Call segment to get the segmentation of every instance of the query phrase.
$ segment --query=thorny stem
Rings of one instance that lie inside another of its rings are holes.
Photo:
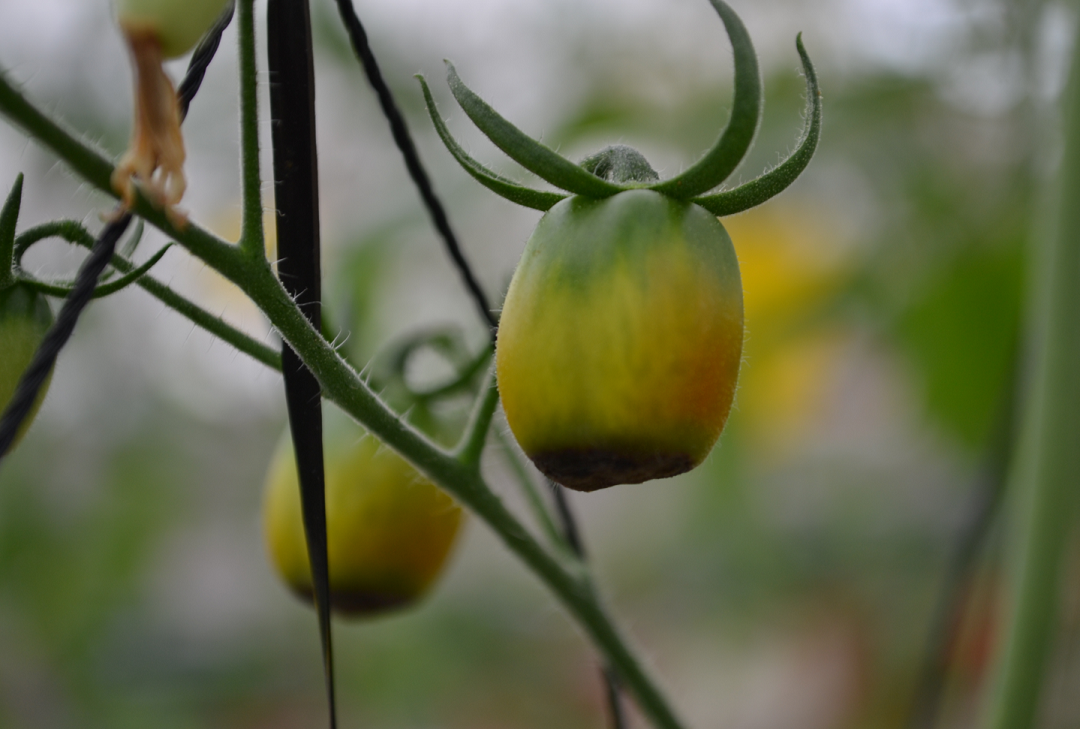
[[[495,382],[495,375],[493,367],[490,373],[483,383],[468,424],[460,443],[453,453],[461,463],[470,466],[479,471],[480,460],[494,414],[499,402],[499,395]]]
[[[259,157],[257,79],[253,11],[248,1],[240,0],[238,4],[239,15],[238,32],[241,51],[239,55],[240,89],[240,113],[242,210],[241,233],[239,246],[247,254],[255,258],[265,258],[265,252]]]
[[[264,261],[256,262],[235,247],[190,222],[181,232],[159,211],[139,196],[134,211],[242,289],[264,313],[284,339],[295,349],[323,386],[325,395],[486,522],[513,553],[541,579],[574,617],[615,670],[646,716],[660,729],[679,729],[683,727],[655,682],[630,647],[586,581],[566,567],[558,558],[539,544],[494,493],[474,467],[464,464],[408,425],[370,390],[361,377],[308,322]],[[0,111],[59,157],[90,184],[109,195],[114,195],[108,182],[113,165],[96,150],[83,143],[35,108],[0,74]]]
[[[131,222],[131,214],[125,214],[106,226],[95,243],[90,255],[81,266],[72,292],[65,301],[55,322],[49,329],[20,380],[14,394],[0,417],[0,460],[7,454],[13,443],[20,427],[28,415],[41,388],[47,380],[59,353],[70,337],[81,313],[91,298],[101,274],[108,265],[117,242]]]
[[[148,274],[137,279],[136,284],[163,303],[205,330],[272,369],[281,371],[281,358],[278,352],[228,323],[219,316],[212,313],[178,293],[173,289]],[[47,223],[28,229],[18,236],[16,247],[16,264],[29,245],[39,240],[50,237],[58,237],[71,243],[92,249],[95,238],[77,221],[61,220]],[[135,269],[136,265],[119,255],[114,255],[109,264],[123,275]]]

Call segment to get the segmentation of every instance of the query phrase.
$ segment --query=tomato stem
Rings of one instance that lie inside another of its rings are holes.
[[[1080,456],[1076,435],[1080,434],[1080,383],[1075,364],[1080,361],[1080,206],[1075,205],[1080,192],[1080,48],[1074,47],[1070,82],[1064,100],[1064,151],[1052,201],[1055,208],[1054,225],[1035,236],[1035,276],[1029,289],[1028,347],[1031,358],[1030,381],[1009,481],[1012,513],[1008,596],[1003,648],[998,655],[994,682],[987,694],[988,711],[984,725],[990,729],[1023,729],[1034,726],[1053,649],[1065,559],[1071,527],[1077,517]]]

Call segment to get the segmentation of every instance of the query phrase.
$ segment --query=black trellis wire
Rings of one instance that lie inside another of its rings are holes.
[[[497,331],[498,320],[466,259],[450,225],[445,211],[434,191],[411,138],[407,125],[382,75],[363,26],[350,0],[337,0],[337,4],[354,50],[377,96],[395,141],[405,160],[405,164],[442,239],[481,315],[491,328],[493,339]],[[585,557],[579,531],[562,486],[552,482],[559,518],[566,538],[579,557]],[[623,729],[625,721],[617,678],[610,669],[605,667],[603,673],[614,729]]]
[[[498,320],[463,253],[459,243],[451,227],[446,212],[434,191],[425,169],[422,164],[404,119],[382,75],[375,57],[370,47],[366,32],[350,0],[337,0],[337,4],[354,50],[378,98],[384,114],[389,123],[394,140],[402,154],[408,171],[421,196],[430,216],[482,317],[491,328],[493,338],[498,326]]]
[[[435,193],[417,152],[404,119],[382,75],[363,26],[350,0],[337,0],[337,4],[354,50],[377,96],[396,143],[404,158],[406,166],[443,241],[482,317],[491,328],[493,339],[497,332],[498,320],[466,259],[449,223],[445,210]],[[579,531],[562,486],[552,482],[559,518],[566,538],[580,558],[585,557]],[[623,729],[625,721],[617,677],[605,666],[603,673],[614,729]]]
[[[71,292],[64,302],[58,315],[22,376],[11,400],[0,418],[0,461],[4,458],[14,442],[16,434],[26,419],[60,352],[68,342],[82,312],[90,301],[98,282],[114,253],[118,241],[130,224],[132,217],[129,212],[106,225],[95,242],[90,254],[84,261],[79,270]],[[179,93],[181,119],[185,116],[191,101],[199,90],[207,67],[217,51],[222,33],[233,17],[231,5],[199,45],[193,55]]]
[[[321,329],[321,281],[314,67],[309,6],[307,0],[270,0],[267,5],[267,48],[270,85],[271,128],[280,281],[315,328]],[[282,367],[290,433],[295,454],[302,515],[317,616],[330,729],[337,726],[327,533],[321,397],[321,385],[288,343],[282,343]]]

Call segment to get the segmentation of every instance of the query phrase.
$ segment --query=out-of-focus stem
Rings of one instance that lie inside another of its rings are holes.
[[[988,712],[984,725],[990,729],[1025,729],[1033,725],[1046,679],[1060,595],[1063,557],[1070,527],[1075,521],[1080,478],[1080,268],[1080,47],[1074,50],[1070,84],[1064,102],[1065,147],[1052,202],[1052,224],[1037,238],[1035,275],[1030,286],[1029,350],[1031,358],[1031,383],[1024,406],[1021,435],[1010,477],[1012,512],[1007,617],[994,682],[988,695]]]

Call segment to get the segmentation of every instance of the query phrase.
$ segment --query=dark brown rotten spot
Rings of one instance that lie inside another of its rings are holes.
[[[615,485],[641,483],[649,480],[674,476],[691,470],[695,465],[694,461],[684,453],[648,452],[638,449],[590,448],[586,449],[567,449],[539,453],[531,456],[534,463],[546,476],[565,487],[579,491],[589,492]]]
[[[403,607],[413,601],[414,597],[384,593],[358,588],[351,589],[333,589],[331,593],[331,607],[333,611],[345,618],[355,618],[371,616]],[[305,602],[313,603],[313,594],[310,588],[293,591]]]

